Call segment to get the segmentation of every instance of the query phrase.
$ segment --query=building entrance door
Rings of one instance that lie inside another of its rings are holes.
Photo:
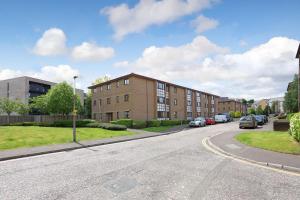
[[[113,119],[113,113],[112,112],[110,113],[106,113],[106,118],[108,122],[112,121]]]

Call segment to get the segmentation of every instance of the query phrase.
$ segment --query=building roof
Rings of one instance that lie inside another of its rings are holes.
[[[229,97],[221,97],[219,100],[219,102],[233,102],[231,101],[237,102],[241,102],[241,100],[228,98]]]
[[[299,58],[300,60],[300,44],[299,44],[296,56],[296,58]]]
[[[134,73],[132,73],[122,76],[106,81],[105,82],[90,86],[89,89],[93,89],[113,82],[127,78],[132,77],[132,76],[144,79],[156,81],[162,82],[173,86],[185,89],[187,89],[200,92],[206,94],[218,97],[220,96],[213,94],[201,91],[186,87],[175,84],[168,82],[160,80],[153,78],[138,74]]]

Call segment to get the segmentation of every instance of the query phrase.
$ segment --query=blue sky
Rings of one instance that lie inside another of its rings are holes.
[[[131,72],[135,72],[167,80],[198,89],[232,97],[259,98],[281,96],[286,88],[287,83],[297,71],[297,62],[292,56],[296,52],[300,34],[299,23],[300,15],[299,10],[300,2],[296,0],[282,1],[278,0],[274,1],[268,0],[263,1],[213,0],[180,0],[166,1],[162,4],[155,0],[135,1],[131,0],[123,1],[100,1],[90,0],[86,1],[56,0],[47,1],[29,0],[25,3],[15,0],[2,0],[0,6],[0,79],[26,74],[55,81],[69,80],[73,73],[79,73],[81,78],[79,81],[80,87],[85,88],[90,85],[93,80],[106,74],[114,77]],[[48,45],[55,45],[51,50],[44,47]],[[197,27],[201,27],[201,31],[197,31]],[[250,75],[247,69],[252,69]],[[46,35],[42,41],[37,42]],[[284,69],[285,73],[280,73]]]

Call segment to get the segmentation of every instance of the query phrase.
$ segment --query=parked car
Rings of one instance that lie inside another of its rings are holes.
[[[263,117],[264,123],[267,123],[268,121],[268,117],[265,115],[261,115],[259,116]]]
[[[239,128],[256,128],[257,126],[257,122],[255,116],[251,115],[249,115],[247,116],[241,117],[239,121]]]
[[[201,117],[198,117],[196,118],[192,121],[189,123],[189,127],[201,127],[206,126],[206,123],[205,118]]]
[[[258,125],[264,125],[265,124],[264,119],[261,115],[256,115],[254,116],[256,120]]]
[[[225,115],[227,120],[227,122],[229,122],[233,121],[233,119],[230,115],[229,113],[221,113],[221,115]]]
[[[206,125],[212,125],[216,124],[215,120],[213,119],[215,118],[208,118],[204,119],[206,120]]]
[[[223,123],[227,122],[227,118],[226,115],[220,114],[217,115],[216,114],[214,118],[216,123]]]

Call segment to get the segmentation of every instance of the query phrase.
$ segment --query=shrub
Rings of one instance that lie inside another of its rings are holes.
[[[291,119],[290,122],[290,132],[293,137],[299,142],[300,142],[300,112],[295,114],[294,115]]]
[[[159,120],[149,120],[151,121],[147,121],[147,127],[159,127],[161,125],[161,121]]]
[[[230,111],[229,113],[230,117],[234,118],[235,116],[235,112],[234,111]]]
[[[100,123],[100,128],[101,128],[109,130],[125,130],[128,128],[124,125],[122,125],[107,123]]]
[[[295,113],[289,113],[287,116],[287,120],[290,121],[292,117],[293,117]]]
[[[101,123],[97,122],[93,122],[86,124],[85,128],[86,127],[91,128],[101,128]]]
[[[125,127],[130,128],[131,128],[133,124],[133,120],[131,119],[120,119],[118,120],[109,122],[112,124],[121,125],[127,126]]]
[[[165,120],[161,121],[161,126],[168,126],[181,125],[181,120]]]
[[[234,113],[234,117],[236,118],[240,118],[241,116],[241,112],[237,111]]]
[[[71,120],[62,120],[58,121],[54,121],[51,125],[51,126],[56,127],[73,127],[73,121]],[[76,127],[84,127],[88,124],[92,122],[93,121],[87,120],[77,120],[76,123]]]
[[[134,120],[133,123],[132,128],[136,129],[140,129],[148,127],[147,126],[147,125],[146,121]]]

